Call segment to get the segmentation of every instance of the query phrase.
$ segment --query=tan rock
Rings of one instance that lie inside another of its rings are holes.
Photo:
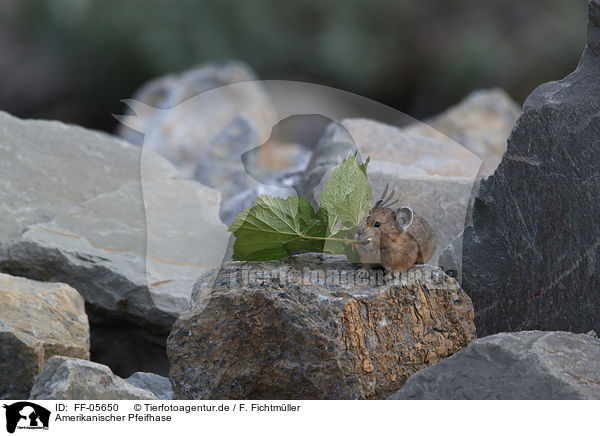
[[[0,361],[0,399],[18,399],[27,398],[35,378],[42,369],[49,358],[57,354],[85,359],[89,358],[89,329],[87,316],[84,309],[84,300],[76,290],[66,284],[58,283],[43,283],[0,273],[0,347],[2,354]]]
[[[186,399],[384,399],[400,387],[410,375],[460,350],[474,339],[473,308],[470,300],[457,284],[437,268],[427,265],[416,266],[390,282],[384,284],[382,271],[365,280],[355,275],[359,268],[348,263],[344,257],[304,254],[289,258],[285,261],[229,263],[206,274],[196,284],[189,310],[183,313],[171,332],[167,346],[171,368],[170,377],[174,390],[174,398]]]

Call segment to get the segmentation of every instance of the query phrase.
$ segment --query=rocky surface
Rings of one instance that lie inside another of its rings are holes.
[[[43,283],[0,273],[0,348],[2,356],[0,360],[0,399],[21,399],[27,397],[35,379],[49,358],[55,355],[62,355],[89,359],[89,331],[88,320],[84,310],[84,300],[76,290],[66,284],[58,283]]]
[[[64,282],[76,288],[85,298],[91,325],[93,359],[110,365],[119,374],[128,375],[138,370],[168,374],[164,344],[171,326],[188,301],[194,281],[202,272],[222,262],[229,236],[219,217],[219,193],[196,182],[177,179],[177,170],[157,154],[125,143],[109,136],[54,122],[23,121],[0,113],[0,147],[2,175],[0,197],[0,207],[4,213],[0,226],[0,271],[40,280]]]
[[[472,299],[476,310],[476,323],[480,336],[498,332],[535,329],[583,332],[600,329],[599,294],[596,284],[600,279],[600,223],[597,219],[600,214],[600,172],[600,42],[600,3],[595,0],[590,3],[589,40],[577,69],[562,80],[541,85],[525,101],[524,110],[508,141],[508,149],[495,173],[482,183],[473,207],[473,226],[465,228],[463,252],[463,287]]]
[[[0,200],[0,262],[3,258],[3,250],[7,242],[17,237],[30,225],[47,221],[71,207],[105,192],[113,191],[123,184],[140,180],[139,169],[143,152],[138,148],[104,134],[53,121],[21,120],[0,111]],[[175,177],[177,172],[167,161],[153,153],[145,153],[144,158],[147,179]]]
[[[144,199],[141,194],[139,182],[126,184],[113,192],[99,195],[55,217],[52,221],[34,225],[7,249],[11,270],[35,278],[53,281],[67,281],[81,291],[89,308],[90,318],[95,326],[92,351],[96,360],[110,364],[120,374],[129,374],[137,369],[143,369],[166,373],[166,363],[164,359],[164,342],[172,324],[187,304],[195,278],[212,266],[219,265],[222,261],[229,236],[218,218],[219,194],[195,182],[178,180],[144,183]]]
[[[292,257],[285,261],[228,263],[204,276],[196,284],[189,309],[180,316],[169,337],[167,348],[171,368],[170,379],[177,399],[342,399],[385,398],[400,386],[413,373],[454,353],[468,344],[475,336],[472,303],[454,281],[434,267],[423,265],[415,267],[384,284],[382,272],[364,280],[355,275],[359,268],[347,263],[344,257],[305,254]]]
[[[481,162],[479,158],[463,147],[449,139],[432,138],[415,133],[408,133],[396,127],[365,119],[348,119],[331,125],[326,132],[314,153],[312,159],[297,186],[300,195],[310,200],[315,208],[320,194],[331,173],[343,158],[358,150],[363,159],[372,158],[368,167],[368,177],[375,200],[380,197],[388,183],[394,189],[400,205],[409,206],[429,222],[436,236],[437,249],[429,263],[437,264],[439,254],[464,227],[472,190]]]
[[[493,399],[524,400],[579,399],[600,399],[600,340],[589,335],[563,332],[526,331],[514,333],[502,333],[476,340],[467,347],[454,355],[413,375],[399,391],[392,395],[389,399],[429,399],[459,400],[472,399],[480,400]]]
[[[54,356],[49,360],[41,373],[36,379],[28,399],[37,400],[157,400],[156,396],[151,392],[133,385],[113,374],[109,367],[90,361],[60,356]]]
[[[518,117],[521,113],[521,108],[501,89],[476,90],[458,104],[448,109],[440,114],[421,123],[405,127],[405,131],[441,139],[451,138],[481,158],[483,162],[479,173],[480,177],[492,174],[498,165],[506,149],[508,137]]]
[[[462,253],[464,232],[462,232],[453,239],[450,242],[440,253],[438,261],[439,267],[447,274],[457,280],[459,284],[462,284]]]
[[[246,174],[242,160],[242,154],[261,144],[268,138],[277,120],[269,97],[248,66],[238,61],[229,61],[220,63],[209,63],[185,72],[156,79],[143,86],[127,103],[133,113],[119,118],[123,125],[119,133],[130,140],[142,144],[138,132],[143,133],[143,146],[164,156],[177,167],[184,178],[195,179],[220,191],[225,199],[257,183],[255,179]],[[289,165],[294,167],[296,158],[302,155],[298,149],[282,149],[276,146],[275,151],[265,152],[257,162],[266,169],[285,164],[281,159],[291,158]],[[282,151],[283,158],[278,159],[277,151]]]
[[[173,392],[169,379],[152,373],[140,372],[136,372],[126,379],[125,381],[142,389],[152,392],[158,399],[165,400],[172,400]]]
[[[471,152],[460,144],[447,137],[430,137],[417,133],[409,132],[397,127],[369,119],[355,118],[350,118],[331,124],[324,134],[317,148],[317,153],[322,152],[330,154],[329,150],[330,144],[345,143],[353,143],[363,158],[369,157],[373,160],[390,162],[401,166],[404,172],[409,175],[432,175],[454,177],[473,177],[481,164],[481,160]]]

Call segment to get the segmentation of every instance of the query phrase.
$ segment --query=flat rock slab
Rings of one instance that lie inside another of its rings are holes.
[[[284,261],[258,262],[232,262],[210,272],[197,282],[188,311],[183,313],[171,331],[167,346],[171,366],[170,377],[176,399],[342,399],[385,398],[415,372],[452,354],[464,347],[476,336],[471,302],[455,281],[436,268],[426,265],[415,267],[385,284],[382,272],[366,279],[355,276],[359,269],[346,262],[345,257],[305,254],[291,257]]]
[[[45,365],[47,359],[55,355],[62,355],[89,359],[89,330],[88,321],[84,308],[84,300],[76,290],[66,284],[58,283],[44,283],[0,273],[0,348],[2,356],[0,360],[0,399],[21,399],[27,397],[35,379]]]
[[[41,373],[36,379],[29,398],[33,400],[157,400],[156,396],[151,392],[133,385],[113,374],[109,367],[90,361],[60,356],[54,356],[49,360]]]
[[[196,278],[222,261],[229,237],[218,216],[220,198],[217,192],[196,182],[171,179],[158,182],[129,183],[112,192],[101,194],[56,216],[52,221],[32,226],[7,249],[11,270],[28,276],[51,281],[67,281],[81,291],[86,301],[91,320],[94,324],[92,353],[96,359],[108,364],[120,374],[130,374],[138,369],[167,373],[164,358],[164,343],[170,327],[187,304]]]
[[[399,391],[388,399],[428,399],[458,400],[473,399],[477,400],[498,399],[518,400],[585,399],[600,399],[600,340],[588,335],[563,332],[526,331],[514,333],[502,333],[479,339],[451,357],[413,375]]]
[[[504,331],[537,330],[585,332],[600,329],[600,293],[597,284],[600,280],[600,201],[600,47],[599,3],[595,0],[590,3],[589,42],[576,70],[562,80],[541,85],[525,101],[524,110],[508,141],[508,149],[495,173],[482,182],[473,207],[473,225],[465,229],[463,241],[463,287],[475,303],[477,332],[482,336]]]
[[[2,251],[5,243],[19,236],[29,225],[48,221],[60,213],[101,193],[113,191],[126,182],[139,181],[142,150],[108,135],[53,121],[21,120],[0,111],[0,217],[0,266],[2,259]],[[174,167],[155,153],[144,153],[145,177],[149,180],[155,177],[161,178],[176,177],[177,173]]]
[[[171,326],[188,301],[194,282],[201,273],[221,263],[229,236],[224,225],[219,222],[219,193],[196,182],[178,180],[178,171],[166,160],[152,151],[139,148],[107,135],[56,122],[40,121],[25,121],[0,113],[0,267],[1,271],[38,280],[69,283],[83,295],[92,328],[92,357],[111,366],[118,373],[126,376],[139,370],[168,374],[164,344]]]

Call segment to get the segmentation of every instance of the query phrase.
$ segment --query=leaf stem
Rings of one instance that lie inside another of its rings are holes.
[[[316,240],[335,241],[347,244],[361,243],[370,242],[367,240],[363,240],[344,238],[325,237],[313,236],[303,235],[299,235],[300,238],[311,239]]]

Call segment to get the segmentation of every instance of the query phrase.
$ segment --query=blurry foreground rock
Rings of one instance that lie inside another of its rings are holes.
[[[168,374],[164,344],[171,326],[186,305],[195,279],[210,267],[221,264],[229,236],[218,218],[219,193],[196,182],[179,180],[175,168],[156,153],[133,146],[109,136],[56,122],[20,120],[0,112],[0,208],[3,215],[0,224],[0,271],[44,281],[65,282],[76,288],[85,299],[91,327],[93,360],[109,364],[117,373],[125,375],[141,370]]]
[[[450,108],[438,115],[420,123],[405,127],[405,131],[441,139],[451,138],[481,158],[483,162],[479,173],[480,177],[492,174],[498,165],[506,149],[507,139],[521,111],[520,107],[501,89],[474,91],[458,104]]]
[[[344,257],[306,254],[292,257],[285,261],[229,263],[205,275],[196,284],[189,309],[180,316],[169,337],[167,348],[171,368],[170,375],[176,399],[384,399],[400,386],[413,373],[458,351],[474,339],[473,309],[470,301],[456,283],[437,268],[425,265],[415,267],[387,283],[365,281],[355,276],[359,268],[348,264]]]
[[[465,229],[463,252],[463,287],[472,299],[476,310],[476,323],[480,336],[503,331],[534,330],[562,330],[580,332],[600,329],[600,302],[597,284],[600,280],[600,201],[600,52],[600,0],[589,2],[588,44],[575,71],[562,80],[541,85],[526,99],[523,112],[508,141],[508,149],[495,173],[482,182],[473,207],[473,225]]]
[[[43,283],[0,273],[0,399],[21,399],[27,397],[35,378],[44,366],[47,360],[54,355],[70,356],[85,359],[89,358],[89,333],[88,320],[84,310],[84,301],[80,294],[68,285],[60,283]]]
[[[413,375],[399,391],[392,395],[390,399],[462,400],[469,399],[483,400],[490,399],[526,400],[575,399],[600,399],[600,340],[589,335],[558,332],[527,331],[514,333],[502,333],[476,340],[457,354]]]
[[[114,375],[107,366],[85,360],[58,356],[49,359],[41,374],[36,379],[29,398],[33,400],[154,400],[158,398],[151,392],[137,387]]]
[[[173,392],[169,379],[152,373],[140,372],[136,372],[126,379],[125,381],[133,385],[151,392],[154,393],[157,398],[163,400],[172,400]]]

